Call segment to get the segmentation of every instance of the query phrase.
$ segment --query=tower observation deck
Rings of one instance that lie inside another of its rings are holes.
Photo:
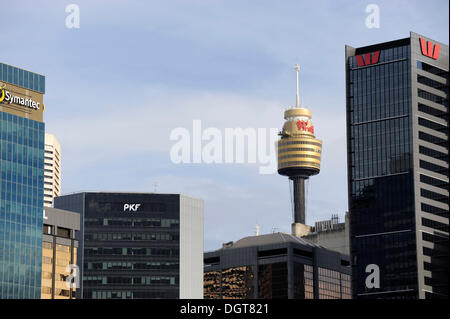
[[[298,79],[299,65],[296,63],[295,68],[297,76],[297,93],[296,106],[288,109],[284,113],[285,122],[282,130],[279,134],[281,138],[278,142],[278,173],[284,176],[288,176],[293,183],[293,193],[294,213],[293,234],[295,235],[296,224],[305,224],[306,220],[305,203],[305,180],[314,175],[318,174],[320,170],[322,147],[322,141],[315,138],[314,131],[314,127],[311,120],[313,115],[309,109],[300,106],[299,99],[299,90]]]

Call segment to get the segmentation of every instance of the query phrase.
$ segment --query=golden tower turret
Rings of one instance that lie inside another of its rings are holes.
[[[310,110],[300,106],[299,99],[299,89],[298,80],[299,64],[295,65],[297,77],[297,93],[296,106],[286,110],[284,113],[285,122],[282,130],[279,134],[281,137],[278,143],[278,172],[280,175],[287,176],[293,181],[294,191],[294,222],[292,226],[292,231],[294,235],[300,235],[298,229],[305,228],[306,215],[305,210],[305,195],[304,182],[311,176],[318,174],[320,170],[322,147],[322,142],[314,137],[314,127],[311,120],[313,115]]]

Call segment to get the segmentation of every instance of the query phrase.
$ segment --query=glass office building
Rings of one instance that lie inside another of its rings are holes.
[[[41,268],[43,213],[44,144],[43,108],[33,108],[20,101],[31,100],[42,105],[45,85],[45,78],[40,75],[0,63],[0,299],[13,298],[40,298],[41,286]]]
[[[88,299],[102,299],[203,298],[202,288],[203,280],[202,264],[203,260],[203,201],[177,194],[125,193],[93,193],[89,192],[61,196],[54,199],[54,207],[80,213],[81,218],[80,231],[77,236],[79,246],[77,259],[81,275],[80,286],[77,290],[77,298]]]
[[[275,233],[265,235],[246,237],[234,243],[230,242],[223,245],[222,249],[205,253],[204,258],[204,299],[210,299],[347,299],[351,299],[351,273],[349,257],[338,252],[330,250],[301,238],[286,233]]]
[[[351,256],[353,275],[353,293],[355,298],[436,298],[448,296],[448,89],[448,46],[411,32],[409,38],[358,48],[346,47],[347,133],[348,182]],[[365,269],[370,265],[377,265],[379,269],[379,286],[373,287],[365,282],[370,273]]]

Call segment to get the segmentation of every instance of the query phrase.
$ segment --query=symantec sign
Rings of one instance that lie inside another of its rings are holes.
[[[15,104],[39,110],[40,108],[40,103],[35,101],[30,98],[25,98],[14,95],[0,86],[0,102],[6,102],[10,104]]]
[[[426,40],[422,38],[418,39],[420,40],[421,51],[423,55],[431,58],[435,60],[437,60],[439,57],[440,45],[438,44],[432,45],[434,44],[430,41],[426,41]]]

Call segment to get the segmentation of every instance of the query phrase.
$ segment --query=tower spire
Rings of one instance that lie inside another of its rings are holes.
[[[298,76],[300,68],[299,64],[295,64],[294,67],[296,71],[296,107],[298,108],[300,107],[299,98],[299,81]]]

